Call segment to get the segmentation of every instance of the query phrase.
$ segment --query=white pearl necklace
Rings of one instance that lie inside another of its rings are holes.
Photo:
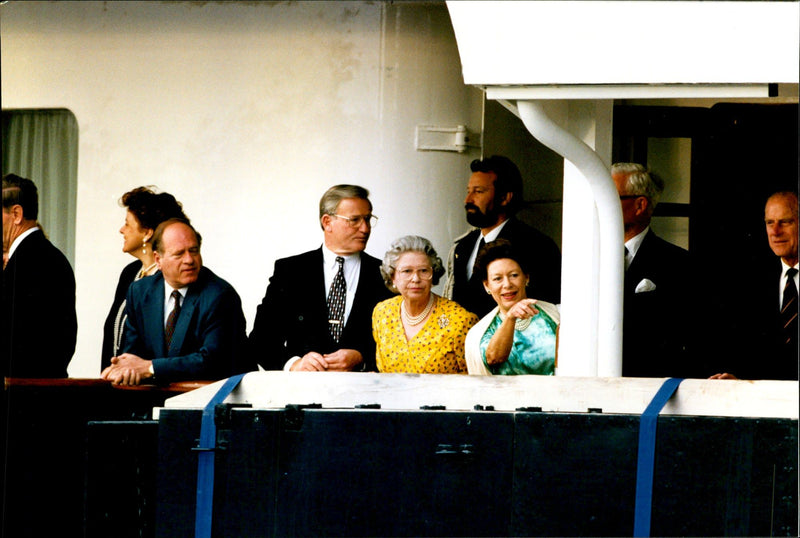
[[[144,276],[148,276],[151,270],[155,268],[157,264],[155,261],[153,264],[152,264],[146,268],[142,268],[138,273],[136,279],[137,280],[144,277]]]
[[[421,323],[430,313],[432,309],[434,302],[434,297],[431,293],[427,305],[423,311],[419,315],[415,316],[411,316],[408,312],[405,306],[405,299],[401,303],[401,314],[404,322],[411,326],[415,326]]]
[[[523,331],[529,327],[532,320],[532,318],[528,318],[524,319],[517,318],[515,321],[515,330]],[[506,315],[500,314],[500,317],[503,322],[506,318]]]
[[[531,322],[532,318],[521,319],[517,318],[515,321],[515,330],[522,331],[523,331],[528,328]]]

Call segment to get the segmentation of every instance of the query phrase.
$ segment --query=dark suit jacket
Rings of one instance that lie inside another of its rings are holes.
[[[798,353],[797,340],[791,345],[784,345],[779,315],[782,296],[779,285],[783,269],[779,259],[774,257],[756,262],[744,278],[742,273],[736,272],[740,279],[736,293],[732,294],[725,306],[726,315],[719,339],[725,347],[716,359],[717,371],[731,373],[742,379],[765,379],[798,380]]]
[[[67,259],[44,235],[41,231],[37,230],[23,240],[18,246],[3,272],[3,319],[2,328],[3,338],[2,351],[3,375],[11,377],[52,378],[67,377],[67,368],[75,349],[77,326],[75,303],[75,280],[73,271]]]
[[[526,291],[528,297],[542,300],[556,304],[560,304],[561,278],[561,254],[555,242],[543,233],[512,217],[503,228],[498,237],[509,241],[518,248],[524,249],[533,264],[530,276],[530,283]],[[475,274],[468,282],[466,278],[466,264],[481,231],[477,229],[455,243],[455,250],[452,299],[468,310],[476,314],[481,318],[497,305],[491,296],[487,294],[480,279]]]
[[[658,237],[650,230],[642,242],[624,278],[623,364],[623,377],[705,377],[702,365],[693,362],[691,354],[694,321],[692,321],[693,297],[690,289],[691,265],[689,252]],[[645,279],[650,280],[655,286],[655,290],[635,293],[635,288]]]
[[[313,351],[324,354],[341,349],[357,349],[363,357],[365,371],[375,371],[375,344],[371,329],[371,315],[376,304],[391,296],[380,274],[380,261],[362,252],[359,281],[351,311],[338,344],[330,337],[327,310],[327,292],[324,285],[323,253],[321,248],[294,256],[277,260],[264,298],[257,311],[253,329],[249,337],[250,354],[266,370],[281,370],[289,358]]]
[[[114,353],[114,326],[120,308],[125,300],[129,286],[134,281],[137,274],[142,266],[141,262],[137,260],[129,264],[122,270],[115,293],[114,299],[108,315],[105,321],[103,331],[103,338],[101,358],[101,371],[105,368],[110,365],[110,360]]]
[[[249,369],[242,364],[243,351],[246,340],[246,325],[239,296],[232,286],[204,266],[197,281],[190,285],[184,299],[173,337],[173,344],[168,353],[164,340],[164,293],[165,281],[161,273],[135,281],[129,286],[126,302],[126,312],[127,316],[125,338],[122,350],[153,361],[155,380],[160,383],[187,380],[212,380],[221,379]]]

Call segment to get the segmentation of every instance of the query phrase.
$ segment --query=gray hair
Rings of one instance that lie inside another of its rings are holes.
[[[336,214],[339,204],[343,199],[354,198],[362,199],[367,201],[372,212],[372,205],[368,197],[370,191],[360,186],[354,185],[340,184],[332,187],[327,190],[320,199],[319,208],[319,213],[320,225],[322,228],[322,219],[324,215],[332,215]]]
[[[664,183],[662,179],[649,173],[645,167],[637,163],[614,163],[611,168],[611,175],[625,175],[624,187],[625,192],[620,194],[644,196],[650,201],[651,211],[655,208],[659,201],[664,189]]]
[[[798,206],[798,196],[797,192],[786,190],[773,192],[767,199],[765,206],[774,199],[785,199],[794,217],[798,218],[799,209]]]
[[[437,254],[430,241],[423,237],[410,235],[399,238],[390,245],[389,249],[385,254],[380,270],[381,274],[388,289],[396,293],[398,292],[393,284],[397,263],[401,255],[408,252],[420,252],[427,256],[433,272],[433,277],[432,284],[437,285],[445,270],[441,259]]]

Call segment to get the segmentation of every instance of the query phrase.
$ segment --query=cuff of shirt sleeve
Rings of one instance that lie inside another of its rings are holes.
[[[298,361],[302,358],[298,356],[294,356],[289,359],[285,364],[283,368],[284,371],[291,371],[291,367]]]

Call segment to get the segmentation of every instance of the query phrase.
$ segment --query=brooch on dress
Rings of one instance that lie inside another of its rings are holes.
[[[438,320],[438,324],[441,329],[443,329],[449,325],[449,318],[445,315],[441,315]]]

